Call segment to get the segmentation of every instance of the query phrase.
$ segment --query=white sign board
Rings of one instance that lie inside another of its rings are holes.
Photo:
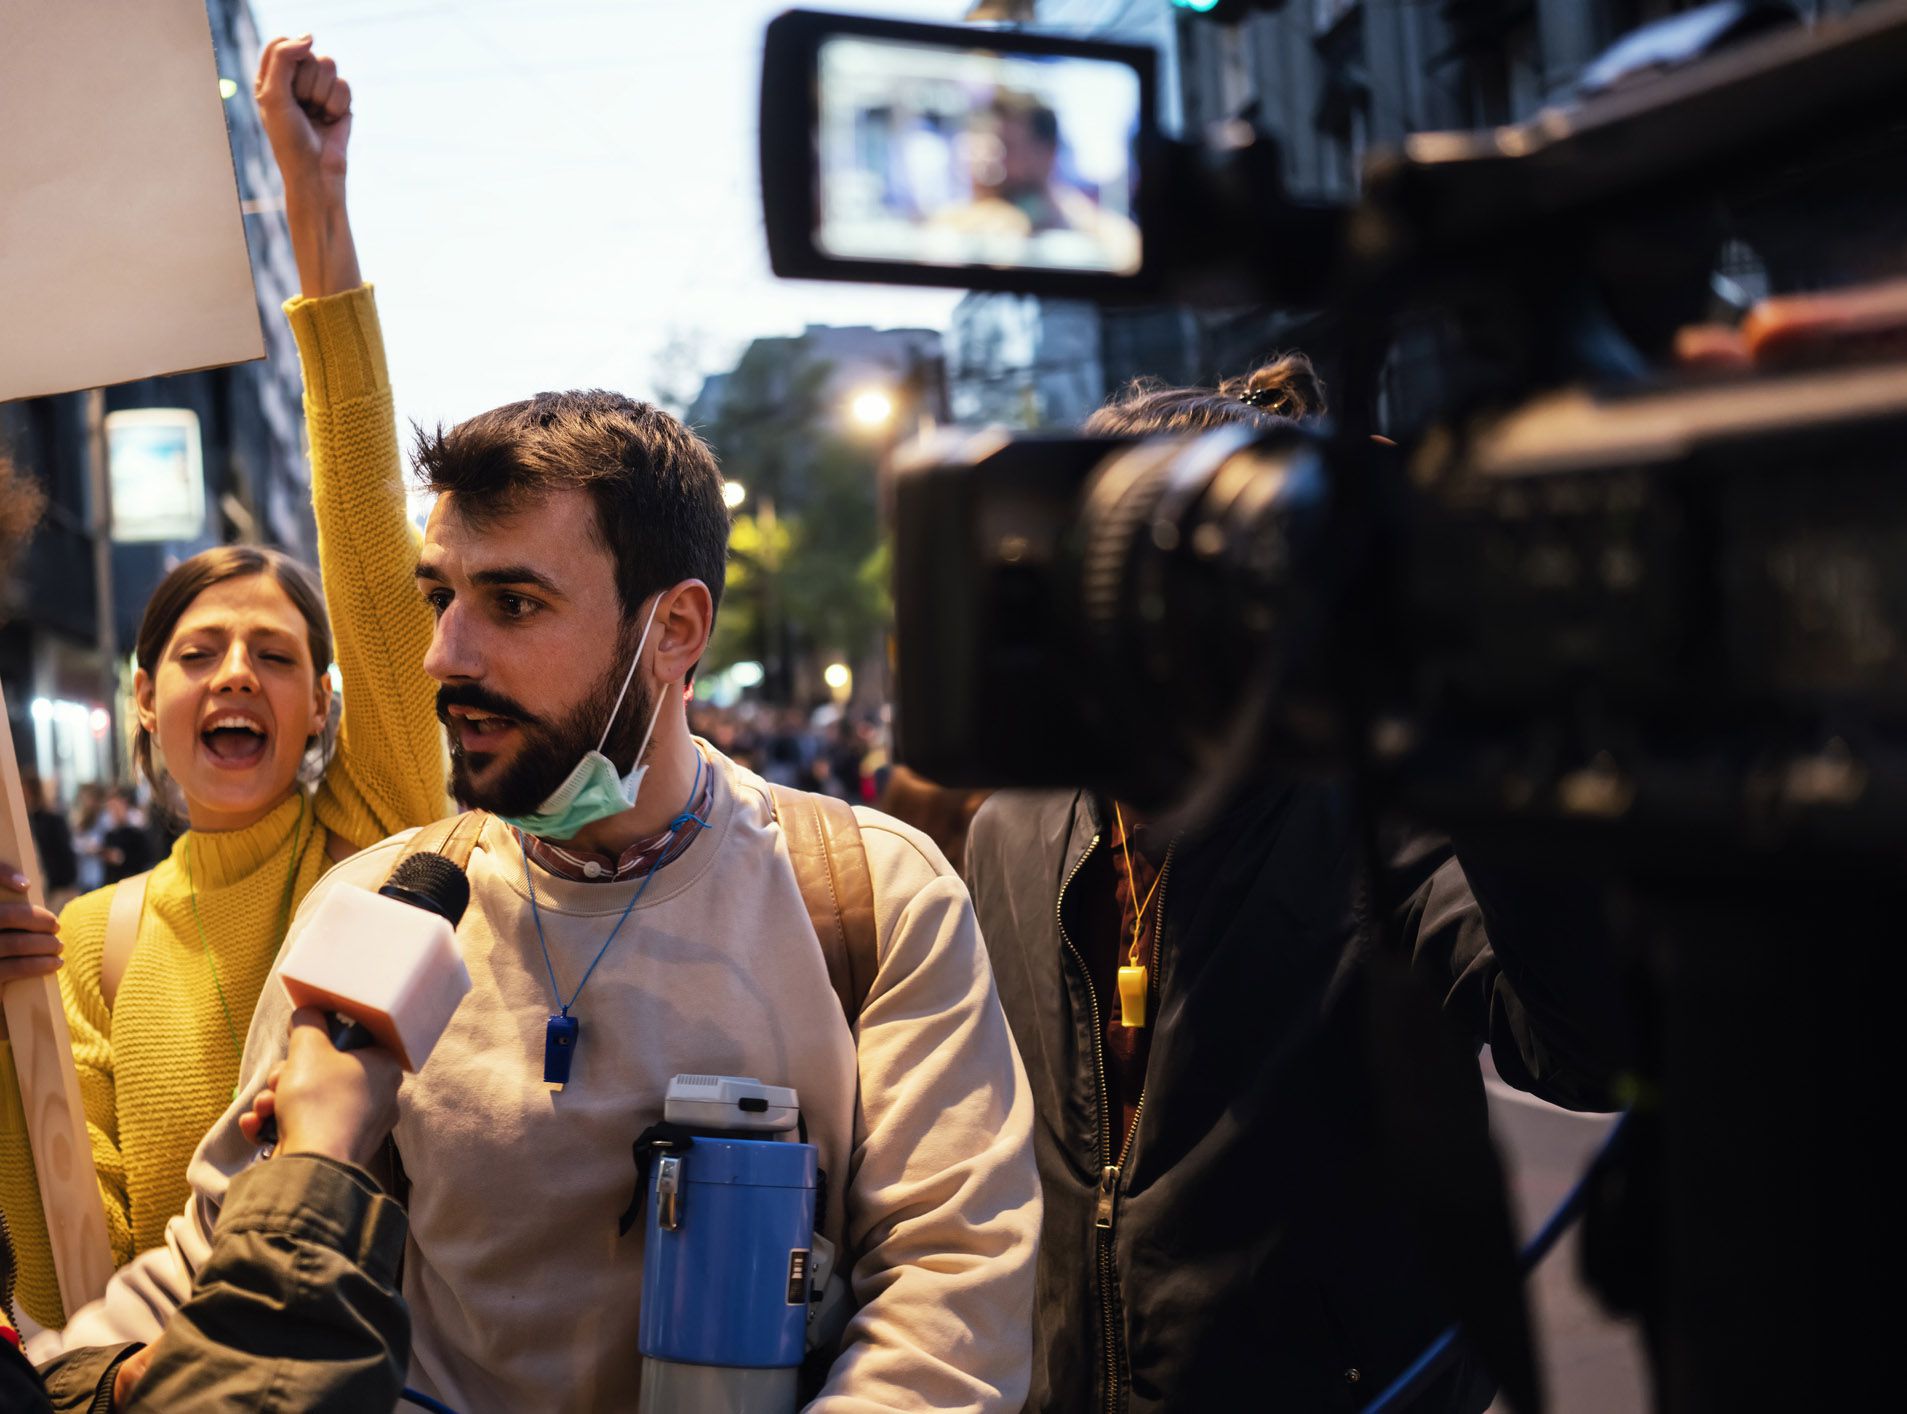
[[[105,419],[111,491],[112,539],[116,542],[191,540],[201,535],[205,521],[205,497],[200,429],[197,414],[188,409],[140,409],[109,413]]]
[[[0,401],[63,392],[263,357],[264,351],[204,0],[5,0],[0,39]]]

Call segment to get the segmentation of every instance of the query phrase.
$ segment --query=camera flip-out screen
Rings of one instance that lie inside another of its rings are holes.
[[[1085,288],[1134,281],[1147,266],[1140,158],[1152,129],[1152,56],[1148,49],[792,11],[771,25],[765,59],[762,122],[763,183],[773,265],[779,274],[1013,288]]]

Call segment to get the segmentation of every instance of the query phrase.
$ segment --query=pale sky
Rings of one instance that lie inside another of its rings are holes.
[[[310,31],[354,86],[349,192],[363,270],[378,292],[400,419],[453,421],[543,389],[601,386],[650,397],[658,379],[657,356],[673,339],[699,341],[703,371],[726,368],[750,338],[819,323],[943,327],[959,292],[775,280],[767,268],[755,167],[760,34],[783,0],[252,0],[262,39]],[[857,6],[807,0],[807,6],[939,20],[959,19],[968,0],[870,0]]]

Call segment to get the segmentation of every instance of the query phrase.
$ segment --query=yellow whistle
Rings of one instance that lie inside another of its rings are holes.
[[[1117,979],[1121,1008],[1121,1025],[1128,1028],[1141,1028],[1147,1024],[1147,970],[1144,966],[1124,965],[1118,969]]]

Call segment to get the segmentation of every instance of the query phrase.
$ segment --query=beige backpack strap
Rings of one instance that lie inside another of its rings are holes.
[[[415,853],[430,852],[443,855],[460,869],[467,869],[472,852],[481,846],[481,837],[489,817],[486,811],[472,810],[427,825],[418,830],[402,851],[398,863]]]
[[[148,870],[119,880],[114,886],[108,913],[101,962],[101,992],[107,1011],[112,1011],[117,991],[137,942],[138,929],[152,872]]]
[[[851,1030],[857,1023],[879,965],[873,891],[866,852],[852,807],[840,799],[770,784],[772,808],[786,838],[796,878],[827,964],[830,979]]]

